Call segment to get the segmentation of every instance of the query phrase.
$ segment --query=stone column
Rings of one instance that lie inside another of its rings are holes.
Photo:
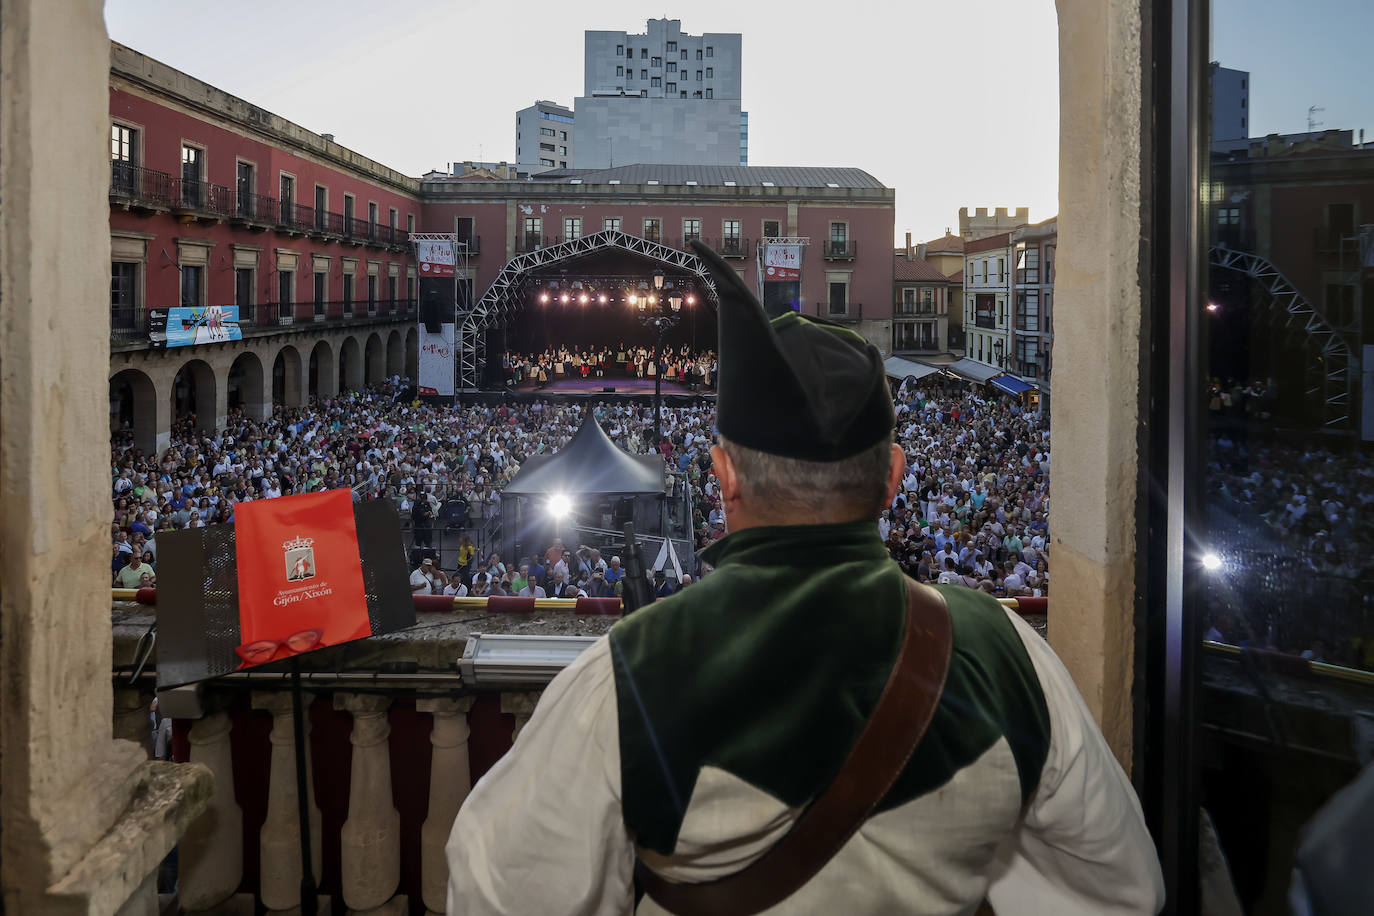
[[[209,808],[190,828],[182,840],[179,855],[179,896],[181,904],[188,912],[207,910],[227,900],[238,890],[242,877],[242,814],[234,793],[230,735],[231,724],[227,712],[213,712],[194,722],[189,733],[191,762],[204,764],[214,776],[214,791]]]
[[[134,687],[119,687],[114,690],[114,737],[127,740],[138,744],[150,759],[152,755],[152,726],[150,716],[151,693]]]
[[[393,803],[388,741],[390,730],[387,714],[391,699],[381,695],[340,693],[334,696],[334,708],[351,713],[354,721],[350,740],[353,747],[350,780],[348,815],[341,832],[341,895],[350,912],[371,910],[382,906],[392,899],[399,884],[400,857],[399,834],[399,814]]]
[[[274,692],[253,692],[252,707],[269,711],[274,718],[270,739],[272,747],[268,791],[268,811],[260,835],[260,898],[268,910],[287,910],[300,906],[301,865],[294,741],[294,720],[291,695],[288,691]],[[306,766],[312,864],[312,871],[318,883],[322,856],[320,813],[314,801],[313,774],[308,738],[310,729],[307,712],[305,726],[307,741]],[[303,707],[308,711],[313,695],[306,693]]]
[[[512,733],[512,743],[516,740],[532,715],[540,696],[540,692],[502,692],[501,697],[501,712],[515,715],[515,726]]]
[[[471,787],[470,764],[467,745],[470,733],[467,717],[475,698],[467,697],[423,699],[417,701],[416,710],[433,714],[433,728],[431,734],[432,754],[427,816],[421,830],[421,876],[422,898],[429,913],[438,916],[445,912],[448,874],[445,846],[457,814]]]
[[[147,880],[211,795],[210,775],[202,768],[151,762],[141,746],[112,738],[113,685],[109,577],[110,536],[108,414],[109,325],[97,312],[109,289],[110,47],[99,0],[3,0],[0,4],[0,286],[4,330],[0,334],[0,411],[4,427],[0,442],[0,731],[0,906],[9,914],[104,914],[144,905],[155,886]]]

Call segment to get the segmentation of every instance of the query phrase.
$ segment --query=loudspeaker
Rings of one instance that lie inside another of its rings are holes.
[[[445,304],[441,297],[433,296],[425,299],[421,305],[421,320],[427,332],[433,334],[441,333],[445,315]]]
[[[616,390],[615,386],[605,386],[601,389],[603,393],[614,393]]]

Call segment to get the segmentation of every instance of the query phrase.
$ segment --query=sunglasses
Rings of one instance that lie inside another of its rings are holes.
[[[285,648],[288,654],[297,654],[306,652],[319,646],[322,640],[323,629],[313,628],[300,631],[287,637],[283,640],[259,640],[249,644],[236,647],[235,651],[247,665],[258,665],[272,660],[279,650]]]

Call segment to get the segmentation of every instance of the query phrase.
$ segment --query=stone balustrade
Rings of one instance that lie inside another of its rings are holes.
[[[472,786],[509,748],[539,701],[539,690],[473,691],[460,683],[456,666],[469,632],[455,615],[425,615],[414,631],[324,650],[305,657],[307,760],[313,869],[321,896],[320,913],[396,916],[445,912],[448,872],[444,851],[456,815]],[[301,884],[293,715],[289,682],[282,676],[219,680],[204,685],[201,718],[174,721],[173,759],[203,764],[214,775],[214,793],[208,811],[193,824],[179,846],[179,902],[187,914],[238,916],[264,907],[269,914],[299,912]],[[151,621],[146,608],[115,606],[115,733],[151,749],[149,708],[155,684],[149,676],[128,684],[135,642]],[[568,618],[539,622],[514,616],[502,631],[598,636],[614,622],[613,618]]]

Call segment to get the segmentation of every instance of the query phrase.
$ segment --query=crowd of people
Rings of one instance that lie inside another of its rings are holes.
[[[342,487],[352,488],[356,499],[394,499],[417,547],[429,547],[445,506],[460,504],[469,531],[499,512],[501,491],[529,456],[556,452],[572,438],[590,408],[616,445],[635,455],[659,451],[667,462],[665,495],[675,507],[690,495],[692,537],[697,550],[725,534],[724,512],[710,468],[715,409],[709,403],[663,408],[661,435],[655,441],[653,408],[624,400],[555,403],[546,400],[460,407],[407,401],[408,380],[394,378],[374,390],[320,400],[303,409],[280,408],[260,422],[232,410],[220,430],[199,431],[192,416],[179,421],[161,455],[145,455],[132,446],[129,432],[114,434],[112,461],[113,533],[112,578],[123,588],[156,584],[156,538],[162,531],[229,522],[237,502]],[[899,437],[910,466],[898,498],[876,523],[895,560],[919,580],[967,585],[1001,595],[1048,594],[1048,431],[1041,418],[1003,397],[984,398],[963,387],[904,387],[895,394]],[[497,554],[480,554],[469,533],[462,535],[456,561],[432,557],[429,569],[414,569],[431,592],[518,595],[526,587],[549,594],[618,594],[619,562],[572,547],[564,560],[561,543],[508,564]],[[685,576],[701,573],[691,557],[682,557]],[[676,587],[672,574],[655,588]]]
[[[504,363],[510,387],[531,386],[541,388],[551,383],[568,379],[632,378],[653,380],[657,378],[697,388],[709,389],[714,387],[718,368],[714,350],[694,350],[686,343],[664,346],[661,353],[652,345],[626,345],[623,341],[614,347],[603,344],[595,345],[551,346],[540,352],[506,354]]]

